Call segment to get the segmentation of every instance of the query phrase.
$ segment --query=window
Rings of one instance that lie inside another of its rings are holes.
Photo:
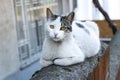
[[[35,61],[39,59],[41,50],[42,50],[42,48],[44,37],[44,27],[46,16],[46,8],[48,8],[49,7],[54,13],[59,14],[66,14],[70,12],[73,8],[72,2],[74,1],[72,0],[14,0],[15,2],[16,19],[17,29],[18,44],[18,48],[21,65],[21,68],[23,68],[29,65]]]

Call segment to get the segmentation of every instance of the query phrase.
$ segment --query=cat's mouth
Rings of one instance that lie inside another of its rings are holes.
[[[54,36],[53,41],[59,42],[57,41],[62,41],[60,38],[55,37]]]

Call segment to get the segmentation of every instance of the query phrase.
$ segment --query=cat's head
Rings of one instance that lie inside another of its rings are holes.
[[[69,36],[72,31],[72,25],[71,27],[74,16],[74,12],[71,12],[69,15],[65,16],[61,16],[53,14],[51,10],[48,8],[47,9],[47,15],[46,13],[47,17],[46,29],[47,35],[48,37],[55,41],[61,41],[67,37]]]

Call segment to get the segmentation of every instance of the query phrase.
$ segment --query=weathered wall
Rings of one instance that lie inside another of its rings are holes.
[[[1,0],[0,3],[0,80],[3,80],[3,78],[14,72],[19,69],[19,59],[17,49],[17,41],[15,21],[14,14],[14,5],[13,0]]]

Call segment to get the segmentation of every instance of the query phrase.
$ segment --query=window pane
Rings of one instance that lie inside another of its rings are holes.
[[[20,59],[22,61],[29,58],[29,48],[27,44],[18,48],[20,55],[19,53]]]
[[[17,36],[18,40],[18,41],[23,40],[25,38],[23,25],[22,16],[22,12],[21,8],[20,3],[16,5],[16,16],[17,22],[16,20],[17,24],[17,32],[18,38]]]
[[[43,38],[42,35],[43,37],[42,33],[44,33],[43,29],[41,29],[45,27],[43,25],[42,27],[40,26],[44,24],[42,23],[44,20],[42,16],[43,14],[43,10],[41,9],[35,9],[37,10],[28,11],[27,14],[27,19],[28,23],[29,33],[30,37],[29,35],[30,39],[30,43],[31,47],[30,46],[31,50],[31,53],[34,54],[40,51],[41,49],[42,43],[41,39],[42,40],[41,38]]]

